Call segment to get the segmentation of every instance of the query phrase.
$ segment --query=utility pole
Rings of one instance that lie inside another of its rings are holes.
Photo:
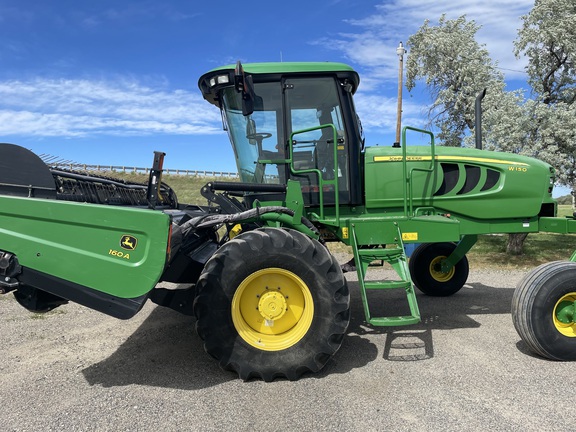
[[[397,118],[396,135],[396,140],[392,147],[400,147],[401,131],[402,105],[402,98],[403,76],[403,59],[406,51],[401,41],[397,47],[396,52],[399,58],[398,86]]]

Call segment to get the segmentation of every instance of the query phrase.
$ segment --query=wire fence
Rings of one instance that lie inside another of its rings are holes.
[[[64,169],[86,171],[120,172],[125,173],[132,173],[149,174],[151,168],[123,166],[107,165],[93,165],[77,163],[48,162],[51,167],[58,169]],[[186,176],[209,177],[239,178],[238,173],[219,171],[196,170],[180,169],[163,169],[163,174]]]

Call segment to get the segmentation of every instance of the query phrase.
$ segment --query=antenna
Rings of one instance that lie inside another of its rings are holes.
[[[397,116],[396,139],[392,147],[400,147],[401,122],[402,112],[402,98],[403,76],[403,58],[406,51],[401,41],[397,47],[396,52],[399,58],[398,86],[398,95]]]

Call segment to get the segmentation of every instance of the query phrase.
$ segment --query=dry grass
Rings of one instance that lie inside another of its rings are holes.
[[[211,181],[238,181],[237,179],[229,178],[220,178],[195,176],[173,175],[163,175],[162,181],[167,184],[176,191],[179,202],[187,204],[207,205],[206,199],[201,196],[200,191],[205,184]],[[132,173],[106,172],[101,175],[106,175],[138,183],[147,184],[148,180],[148,176],[144,174]]]
[[[530,269],[546,262],[569,259],[572,254],[576,249],[576,235],[567,235],[544,233],[536,233],[528,235],[524,245],[524,251],[523,255],[517,256],[510,255],[506,253],[507,235],[487,235],[479,236],[479,240],[467,256],[469,260],[471,268],[499,268],[522,269]]]
[[[529,234],[524,244],[524,253],[520,256],[514,256],[506,254],[507,235],[489,235],[479,236],[478,242],[470,252],[468,258],[472,268],[496,268],[529,269],[550,261],[567,260],[576,249],[576,235],[567,235],[548,233]],[[572,216],[572,208],[568,205],[560,205],[558,213],[559,217]]]

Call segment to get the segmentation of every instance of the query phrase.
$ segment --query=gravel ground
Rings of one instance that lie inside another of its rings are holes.
[[[375,329],[365,325],[355,275],[347,274],[352,295],[352,320],[341,350],[318,375],[307,375],[295,383],[279,379],[271,384],[258,381],[242,382],[229,372],[222,371],[204,349],[194,330],[194,319],[148,303],[140,314],[128,321],[120,321],[76,305],[67,305],[45,315],[34,315],[21,308],[10,295],[0,297],[0,431],[178,431],[183,430],[288,431],[337,430],[390,431],[519,430],[532,431],[565,430],[573,426],[574,364],[548,361],[531,355],[513,328],[509,309],[514,288],[524,272],[517,271],[472,271],[466,286],[451,298],[434,298],[418,295],[423,321],[417,326]],[[399,313],[400,297],[380,292],[384,297],[373,298],[373,314]]]

